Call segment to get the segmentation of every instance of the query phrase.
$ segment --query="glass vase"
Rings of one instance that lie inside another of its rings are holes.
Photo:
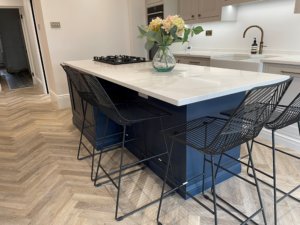
[[[167,46],[159,46],[157,51],[153,59],[152,64],[155,69],[159,72],[167,72],[172,71],[176,64],[176,60],[174,56],[169,49],[169,47]]]

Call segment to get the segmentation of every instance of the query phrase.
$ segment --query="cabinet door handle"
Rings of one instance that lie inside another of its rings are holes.
[[[201,62],[191,61],[190,60],[189,64],[201,64]]]
[[[194,18],[196,16],[193,15],[190,17]]]
[[[165,12],[162,11],[157,11],[157,12],[146,14],[149,16],[157,15],[158,16],[163,13]]]
[[[284,70],[280,72],[283,74],[287,74],[296,75],[300,75],[300,72],[297,72],[285,71]]]
[[[203,15],[199,14],[198,13],[198,17],[201,17]]]

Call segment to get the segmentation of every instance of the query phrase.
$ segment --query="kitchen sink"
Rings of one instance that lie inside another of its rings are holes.
[[[233,53],[235,54],[228,54],[213,56],[211,59],[211,66],[214,67],[225,68],[241,70],[251,71],[258,72],[262,72],[263,68],[263,64],[261,60],[266,58],[277,57],[274,55],[260,55],[242,54],[236,53],[238,54]]]

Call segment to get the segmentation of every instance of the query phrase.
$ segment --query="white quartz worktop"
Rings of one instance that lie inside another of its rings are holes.
[[[284,64],[300,66],[300,55],[291,54],[276,53],[264,54],[263,55],[260,60],[263,63],[267,63]],[[222,51],[206,51],[191,50],[187,51],[175,51],[174,54],[176,56],[196,57],[207,58],[213,58],[222,56],[230,54],[248,54],[248,53],[236,51],[226,51],[228,52]],[[259,57],[261,55],[253,55],[253,58],[257,58],[255,56]]]
[[[271,84],[286,80],[288,76],[263,73],[234,70],[209,67],[205,67],[181,64],[177,64],[172,72],[164,73],[159,73],[154,70],[150,62],[124,65],[111,65],[89,60],[84,60],[80,61],[73,61],[65,62],[66,65],[98,77],[125,87],[143,94],[160,100],[177,106],[181,106],[228,95],[245,91],[258,86]]]
[[[262,60],[263,63],[269,63],[282,64],[286,64],[291,65],[300,66],[300,55],[290,55],[286,56],[276,57],[271,58],[267,58]]]

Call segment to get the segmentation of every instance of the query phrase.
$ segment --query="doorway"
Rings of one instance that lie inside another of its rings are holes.
[[[19,9],[14,9],[0,9],[0,76],[2,87],[6,87],[10,90],[29,87],[33,87],[33,80],[28,58],[28,54],[26,48],[25,40],[20,17]]]

